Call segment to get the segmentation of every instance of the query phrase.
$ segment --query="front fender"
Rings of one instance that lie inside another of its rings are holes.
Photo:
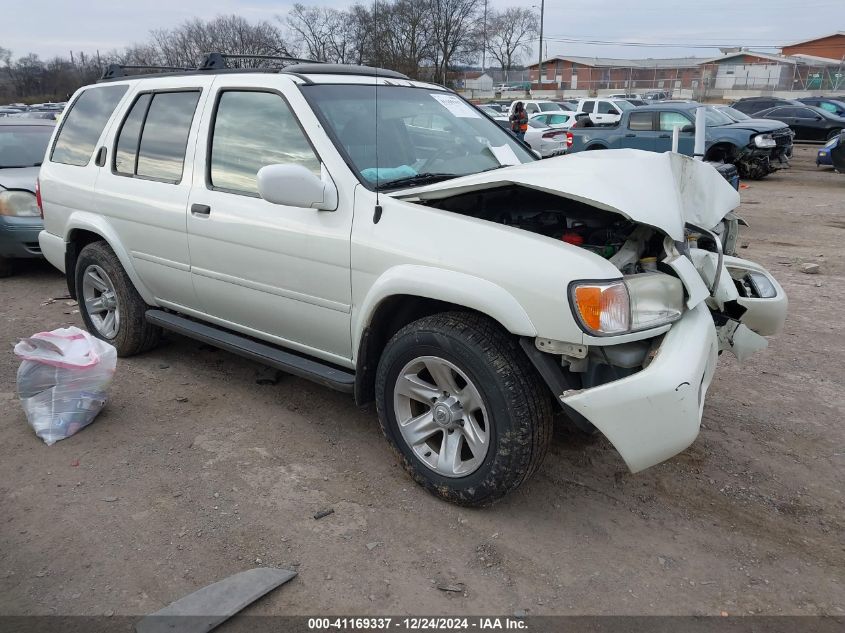
[[[460,272],[419,265],[408,264],[395,266],[385,271],[372,285],[359,306],[353,307],[353,350],[358,348],[364,328],[368,326],[381,302],[392,296],[407,295],[432,299],[451,303],[478,311],[496,320],[511,333],[522,336],[535,337],[537,333],[534,325],[521,305],[508,291],[490,281]]]
[[[105,240],[117,256],[130,279],[138,292],[147,304],[156,305],[154,295],[141,280],[136,271],[129,253],[124,249],[116,233],[107,220],[103,216],[83,211],[76,211],[69,218],[65,230],[64,240],[70,243],[70,238],[74,230],[82,230],[97,234]],[[68,271],[68,274],[73,274],[73,271]]]

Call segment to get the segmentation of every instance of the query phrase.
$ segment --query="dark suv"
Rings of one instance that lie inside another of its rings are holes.
[[[752,115],[763,110],[783,105],[803,105],[795,100],[784,99],[777,97],[749,97],[740,99],[730,105],[732,107],[748,115]]]

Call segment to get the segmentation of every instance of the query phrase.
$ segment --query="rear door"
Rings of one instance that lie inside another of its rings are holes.
[[[597,102],[594,118],[594,122],[598,123],[609,124],[619,121],[621,115],[619,109],[610,101],[601,100]]]
[[[644,111],[640,112],[631,112],[629,115],[626,129],[622,130],[623,134],[620,146],[626,148],[639,149],[649,151],[656,151],[656,146],[657,136],[656,119],[657,113],[653,111]]]
[[[198,307],[190,274],[190,262],[186,229],[187,204],[193,177],[192,166],[201,111],[213,80],[211,76],[184,76],[158,79],[153,82],[139,82],[130,97],[130,103],[114,126],[108,142],[108,159],[97,184],[97,211],[109,219],[132,260],[133,267],[160,304],[180,309]]]
[[[594,100],[585,100],[582,105],[581,110],[586,113],[589,114],[591,121],[596,122],[595,116],[594,112],[596,103]]]
[[[272,164],[294,164],[333,179],[320,155],[338,155],[292,78],[272,74],[248,75],[218,75],[200,128],[189,207],[188,224],[192,279],[205,317],[239,331],[343,364],[351,358],[351,328],[350,236],[354,197],[353,188],[336,181],[339,199],[337,210],[327,211],[274,204],[259,198],[255,176],[261,167]],[[315,131],[310,138],[305,129]]]

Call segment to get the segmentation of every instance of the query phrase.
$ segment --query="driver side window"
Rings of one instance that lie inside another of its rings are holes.
[[[321,169],[321,164],[299,124],[286,102],[278,93],[234,90],[220,93],[213,125],[209,161],[209,184],[214,188],[256,196],[258,192],[256,179],[257,173],[264,166],[275,164],[294,164],[303,166],[319,176]]]
[[[659,117],[659,131],[672,131],[676,126],[682,128],[693,123],[683,115],[676,112],[660,112]]]

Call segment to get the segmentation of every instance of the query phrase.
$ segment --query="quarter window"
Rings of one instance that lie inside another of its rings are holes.
[[[213,187],[257,196],[256,174],[262,167],[274,164],[299,164],[319,176],[320,172],[320,162],[288,105],[280,95],[274,93],[253,91],[225,91],[220,97],[213,127],[210,157],[210,183]]]
[[[91,88],[84,91],[72,105],[69,112],[64,116],[60,131],[49,159],[53,162],[77,166],[87,165],[103,130],[118,103],[129,87],[123,85]]]
[[[593,111],[595,107],[595,102],[593,101],[584,101],[582,111],[588,113],[593,113]]]
[[[114,169],[116,173],[128,176],[136,176],[175,184],[181,181],[189,132],[200,94],[199,91],[149,93],[139,96],[126,118],[119,133],[114,156]]]

